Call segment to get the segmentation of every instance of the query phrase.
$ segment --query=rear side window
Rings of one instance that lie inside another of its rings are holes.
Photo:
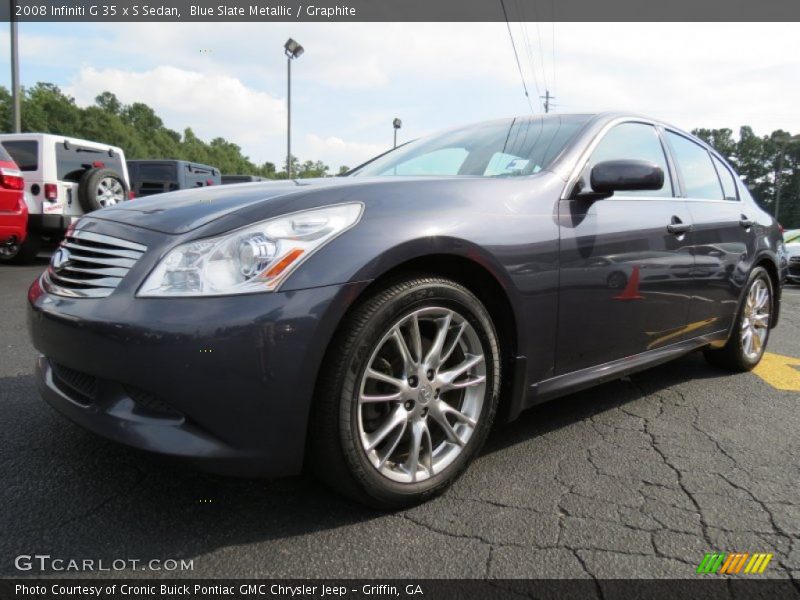
[[[5,141],[1,144],[17,164],[21,171],[34,171],[38,170],[38,142],[27,140],[25,141]]]
[[[56,148],[57,180],[78,182],[85,171],[94,167],[102,167],[111,169],[120,175],[123,174],[122,160],[117,152],[113,152],[113,156],[109,156],[109,151],[85,147],[70,143],[67,148],[63,142],[57,142]]]
[[[722,186],[724,197],[725,200],[734,201],[738,200],[736,184],[734,177],[730,170],[725,165],[725,164],[716,157],[712,155],[712,159],[717,170]]]
[[[148,181],[171,182],[175,181],[177,176],[175,164],[165,163],[140,163],[138,166],[138,178],[143,181]]]
[[[664,184],[660,190],[654,190],[627,192],[616,192],[613,197],[636,196],[645,196],[668,197],[673,195],[665,153],[656,129],[650,124],[630,122],[621,124],[614,127],[603,137],[594,150],[589,160],[589,168],[600,162],[615,160],[644,160],[658,165],[664,171]]]
[[[686,138],[672,132],[667,132],[668,138],[671,146],[675,153],[675,157],[682,175],[686,197],[693,198],[719,200],[723,199],[723,190],[718,176],[710,155],[706,149]]]

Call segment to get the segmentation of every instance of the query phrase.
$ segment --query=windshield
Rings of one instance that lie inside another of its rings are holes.
[[[588,115],[570,115],[566,117],[558,116],[523,118],[489,122],[465,127],[413,141],[377,158],[353,171],[349,176],[463,176],[510,177],[534,174],[549,166],[574,136],[589,119]]]

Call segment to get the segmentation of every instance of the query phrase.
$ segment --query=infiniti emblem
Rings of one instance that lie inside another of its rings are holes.
[[[51,264],[54,270],[58,272],[64,268],[69,264],[71,257],[69,251],[65,248],[59,248],[53,255],[51,260]]]
[[[422,404],[426,404],[431,400],[433,396],[433,392],[432,388],[428,385],[423,385],[420,389],[419,399]]]

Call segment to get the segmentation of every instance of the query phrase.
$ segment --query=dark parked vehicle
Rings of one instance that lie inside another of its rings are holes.
[[[526,117],[478,124],[411,142],[353,170],[349,176],[192,190],[119,205],[83,217],[29,293],[31,335],[39,353],[38,382],[45,399],[72,420],[101,435],[138,448],[187,459],[216,472],[274,477],[298,473],[305,461],[329,484],[362,502],[396,508],[423,500],[445,489],[479,451],[493,422],[512,420],[526,407],[701,349],[714,365],[745,371],[758,364],[778,315],[787,259],[778,224],[757,205],[725,159],[696,138],[665,124],[637,116],[603,114]],[[608,278],[618,269],[624,277],[612,286]],[[708,248],[724,248],[713,261]]]
[[[221,183],[224,184],[250,183],[257,182],[270,181],[266,178],[257,176],[249,175],[221,175]]]
[[[131,183],[131,188],[136,198],[146,196],[179,190],[218,185],[222,183],[220,171],[216,167],[179,160],[128,160],[127,164]]]

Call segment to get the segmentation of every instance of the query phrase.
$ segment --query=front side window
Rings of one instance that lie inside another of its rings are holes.
[[[719,200],[723,199],[723,192],[721,183],[709,153],[706,149],[685,137],[671,131],[667,133],[670,145],[673,149],[678,166],[681,173],[686,197],[693,198]]]
[[[631,191],[627,192],[619,191],[612,197],[642,196],[671,197],[673,194],[666,157],[658,134],[654,126],[643,123],[630,122],[616,125],[602,138],[592,153],[588,163],[586,173],[588,178],[591,168],[598,163],[613,160],[643,160],[656,164],[664,171],[664,185],[658,190]]]
[[[548,166],[563,150],[587,121],[588,117],[573,114],[567,118],[557,116],[534,118],[523,118],[485,123],[466,127],[410,142],[354,170],[349,176],[460,176],[511,177],[535,174]]]

